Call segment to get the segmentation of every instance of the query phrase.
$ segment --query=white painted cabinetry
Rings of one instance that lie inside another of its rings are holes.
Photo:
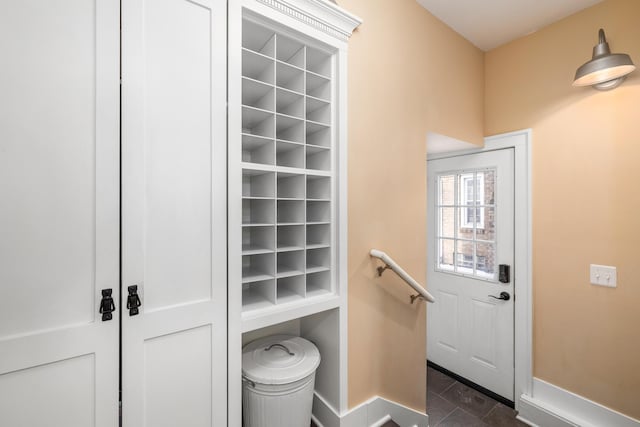
[[[319,0],[247,0],[229,4],[229,172],[229,424],[241,424],[241,347],[256,338],[276,333],[299,335],[312,341],[320,350],[322,361],[317,373],[313,414],[342,413],[347,407],[346,284],[346,69],[347,40],[360,21],[332,3]],[[324,425],[333,421],[319,419]]]

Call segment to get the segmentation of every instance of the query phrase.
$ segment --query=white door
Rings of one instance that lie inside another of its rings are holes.
[[[111,289],[114,302],[118,306],[119,272],[119,0],[90,1],[82,0],[3,0],[0,16],[0,335],[0,425],[10,427],[50,426],[55,427],[115,427],[118,421],[118,361],[119,305],[110,320],[103,321],[100,313],[101,289]]]
[[[226,278],[226,2],[222,0],[124,0],[122,19],[123,37],[122,104],[123,123],[122,134],[122,272],[123,302],[130,286],[136,286],[141,305],[135,316],[123,307],[122,344],[122,383],[123,427],[226,426],[226,398],[227,381]]]
[[[428,234],[429,238],[427,287],[438,302],[428,307],[427,354],[428,360],[512,401],[514,392],[514,285],[512,280],[514,265],[514,149],[504,149],[428,161]],[[500,274],[501,266],[509,266],[509,276]]]

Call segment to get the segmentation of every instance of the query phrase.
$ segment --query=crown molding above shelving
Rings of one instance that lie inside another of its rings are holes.
[[[334,3],[324,0],[256,0],[260,3],[262,3],[282,13],[314,27],[332,36],[345,41],[349,39],[353,32],[362,22],[360,18],[348,12]]]

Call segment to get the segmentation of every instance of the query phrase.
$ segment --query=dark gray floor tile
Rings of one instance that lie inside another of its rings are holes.
[[[487,427],[489,426],[479,418],[465,411],[460,408],[456,408],[451,414],[446,417],[435,426],[438,427]]]
[[[483,421],[492,427],[525,427],[526,424],[516,419],[517,412],[513,409],[500,403],[498,403],[483,419]]]
[[[441,394],[456,381],[452,378],[430,367],[427,367],[427,391],[433,392],[437,394]]]
[[[452,412],[456,407],[454,404],[444,399],[440,396],[428,390],[427,395],[427,401],[426,412],[429,417],[429,424],[433,426],[439,422]]]
[[[453,403],[468,412],[476,416],[481,418],[488,414],[492,408],[496,405],[496,401],[477,391],[460,383],[456,383],[445,391],[442,395],[445,399]]]

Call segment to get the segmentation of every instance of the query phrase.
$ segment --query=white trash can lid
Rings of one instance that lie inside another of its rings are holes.
[[[273,385],[293,383],[310,375],[316,370],[320,362],[320,354],[315,345],[309,341],[300,337],[285,335],[273,335],[253,341],[243,348],[242,365],[243,376],[256,383]]]

